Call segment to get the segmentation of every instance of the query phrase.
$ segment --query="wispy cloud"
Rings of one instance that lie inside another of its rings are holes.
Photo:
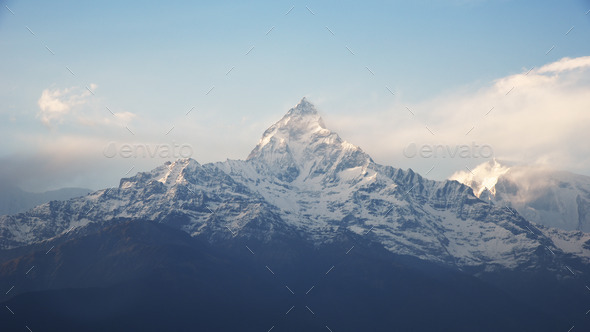
[[[540,68],[537,72],[542,74],[545,73],[558,73],[571,70],[578,70],[590,68],[590,56],[583,56],[585,57],[571,58],[567,57],[555,62],[546,65]]]
[[[77,87],[60,89],[56,88],[43,90],[39,99],[38,103],[40,110],[37,116],[45,125],[49,126],[53,123],[62,121],[64,117],[71,113],[75,107],[83,105],[89,102],[90,97],[92,97],[92,93],[89,90]],[[93,90],[97,88],[96,84],[91,84],[89,88]]]
[[[91,126],[97,126],[126,125],[136,118],[136,114],[127,111],[117,112],[113,112],[109,110],[99,110],[98,99],[94,96],[94,92],[99,87],[95,84],[91,84],[87,87],[77,87],[77,86],[66,88],[50,88],[43,90],[38,101],[39,111],[37,116],[43,124],[49,127],[67,122],[70,122],[76,125]]]
[[[422,160],[416,158],[409,160],[403,154],[404,148],[413,143],[418,145],[425,144],[435,145],[486,144],[492,147],[496,158],[517,163],[536,164],[588,174],[590,169],[590,145],[586,144],[590,139],[590,132],[587,128],[590,121],[590,57],[564,58],[536,69],[524,69],[520,73],[499,78],[476,90],[467,88],[440,96],[431,100],[413,104],[402,104],[380,114],[361,117],[344,116],[328,120],[343,129],[344,138],[351,134],[350,140],[366,148],[377,160],[404,167],[419,168],[438,163],[437,170],[446,167],[447,174],[437,174],[441,178],[447,177],[455,170],[464,169],[466,165],[477,165],[484,161],[480,158],[468,160],[457,158]]]

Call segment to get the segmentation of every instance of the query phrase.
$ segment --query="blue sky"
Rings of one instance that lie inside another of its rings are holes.
[[[105,187],[115,185],[127,171],[147,170],[163,162],[162,158],[105,158],[103,150],[110,142],[144,144],[191,144],[194,158],[202,163],[246,156],[268,126],[306,95],[317,106],[329,127],[370,153],[376,161],[424,173],[437,164],[428,177],[444,179],[456,170],[482,162],[481,158],[442,160],[404,157],[402,150],[409,144],[490,144],[497,157],[518,162],[541,162],[587,175],[586,150],[565,149],[587,134],[567,135],[572,122],[564,123],[562,129],[544,128],[522,129],[525,136],[554,130],[559,144],[549,156],[532,142],[522,148],[522,157],[482,126],[475,126],[467,138],[459,136],[471,128],[470,123],[461,123],[460,135],[444,134],[461,121],[450,123],[442,118],[469,119],[474,125],[495,101],[492,91],[510,77],[569,58],[590,56],[590,1],[402,1],[344,2],[338,1],[282,2],[231,2],[207,3],[184,1],[142,3],[58,1],[49,2],[3,1],[0,10],[0,128],[3,137],[0,154],[4,163],[3,176],[32,191],[65,186]],[[538,72],[540,78],[556,78],[543,84],[547,92],[571,84],[580,88],[576,95],[556,94],[551,102],[574,99],[588,92],[586,64],[572,71]],[[496,108],[508,115],[533,105],[531,91],[520,90],[522,99]],[[435,137],[407,135],[415,126],[432,128]],[[581,98],[563,115],[574,121],[584,105]],[[481,104],[481,109],[455,110]],[[505,132],[518,136],[516,128]]]

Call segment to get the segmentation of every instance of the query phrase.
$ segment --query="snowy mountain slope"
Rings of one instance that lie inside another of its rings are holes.
[[[359,148],[347,143],[325,127],[315,108],[306,101],[303,101],[267,130],[246,161],[230,160],[216,165],[282,210],[283,220],[296,228],[306,230],[317,240],[328,237],[342,227],[362,235],[370,230],[371,236],[393,252],[415,256],[428,260],[462,265],[496,264],[511,267],[519,266],[531,258],[530,254],[549,240],[532,236],[525,226],[535,227],[510,211],[491,206],[473,196],[469,188],[455,182],[439,182],[427,180],[410,170],[405,171],[377,164]]]
[[[450,178],[472,187],[480,198],[490,200],[500,206],[508,206],[515,209],[529,220],[536,223],[565,230],[579,230],[590,233],[590,177],[562,171],[556,171],[542,167],[526,166],[505,166],[494,160],[474,168],[473,173],[467,172],[458,172]]]
[[[99,223],[118,218],[143,219],[167,223],[167,219],[174,219],[175,226],[195,236],[205,230],[226,237],[232,236],[228,229],[239,228],[253,220],[266,220],[264,227],[272,228],[278,220],[273,208],[260,197],[232,179],[212,165],[201,165],[191,159],[180,159],[172,163],[168,163],[147,173],[139,173],[133,177],[121,179],[119,187],[101,190],[87,196],[60,202],[56,201],[41,205],[25,213],[0,217],[1,245],[5,248],[16,247],[47,239],[76,230],[92,223]],[[212,211],[223,210],[223,216],[232,222],[213,222],[217,217]],[[276,223],[277,228],[282,228],[281,223]]]
[[[17,247],[63,235],[70,231],[83,233],[86,226],[120,218],[150,220],[171,225],[196,237],[204,237],[213,242],[235,238],[252,238],[262,240],[286,236],[301,237],[315,244],[330,243],[339,232],[353,232],[398,254],[415,256],[424,260],[462,267],[532,268],[547,259],[548,248],[560,255],[565,252],[588,257],[582,248],[588,239],[555,230],[531,232],[537,228],[513,211],[484,202],[473,195],[472,189],[455,181],[440,182],[428,180],[415,173],[377,164],[361,149],[345,141],[326,127],[313,105],[304,99],[268,130],[246,160],[234,160],[202,165],[191,159],[182,159],[122,180],[119,187],[95,192],[86,197],[41,205],[25,213],[0,218],[0,245],[4,248]],[[547,234],[562,240],[553,243]]]

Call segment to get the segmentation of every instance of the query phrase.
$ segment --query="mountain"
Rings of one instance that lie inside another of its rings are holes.
[[[517,165],[513,166],[506,166],[495,160],[474,167],[473,172],[457,172],[451,178],[467,185],[473,188],[477,196],[483,199],[489,200],[500,206],[507,206],[514,209],[531,221],[543,225],[569,231],[576,231],[590,232],[590,177],[563,171],[552,170],[546,167]]]
[[[495,266],[506,268],[530,268],[545,260],[548,248],[558,252],[574,253],[586,260],[590,255],[584,244],[590,239],[586,236],[574,237],[564,233],[551,234],[563,240],[554,243],[549,236],[518,214],[501,206],[494,206],[477,198],[470,187],[454,181],[439,182],[426,179],[411,170],[403,170],[377,164],[362,149],[343,140],[335,133],[327,128],[313,105],[304,99],[280,120],[268,129],[246,160],[233,160],[202,165],[192,159],[182,159],[120,181],[119,187],[100,190],[84,197],[46,203],[24,213],[0,217],[0,247],[14,248],[61,236],[71,231],[83,233],[87,226],[120,218],[135,218],[167,224],[195,236],[204,237],[213,242],[238,237],[265,240],[284,235],[301,236],[316,244],[329,243],[338,232],[349,231],[379,243],[392,252],[453,266],[491,269]]]
[[[5,215],[14,214],[28,210],[38,205],[55,200],[65,200],[76,197],[83,196],[93,191],[92,190],[83,188],[64,188],[38,193],[27,192],[15,186],[10,186],[8,187],[4,187],[0,192],[0,215]]]
[[[413,172],[375,163],[367,153],[329,130],[313,105],[305,98],[265,131],[247,159],[203,164],[191,159],[180,159],[121,180],[119,186],[64,201],[52,201],[22,213],[0,217],[0,283],[9,291],[0,299],[6,306],[25,309],[35,302],[36,324],[55,330],[52,319],[72,329],[121,330],[126,326],[140,326],[145,330],[162,330],[161,326],[174,326],[173,330],[190,330],[196,326],[204,330],[276,330],[390,330],[393,325],[402,330],[505,331],[550,331],[568,325],[586,303],[583,280],[590,272],[590,234],[564,231],[532,223],[513,210],[478,198],[471,187],[456,181],[431,181]],[[122,303],[113,308],[118,293],[124,294]],[[239,320],[225,319],[221,312],[229,312]],[[287,310],[294,305],[294,317]]]

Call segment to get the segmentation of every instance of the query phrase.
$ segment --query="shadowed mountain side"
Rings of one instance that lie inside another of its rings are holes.
[[[35,264],[34,268],[26,277],[15,280],[14,298],[3,297],[3,303],[16,313],[1,310],[0,317],[10,328],[23,327],[23,321],[33,330],[56,331],[79,329],[86,331],[121,331],[129,329],[147,331],[173,330],[178,331],[213,330],[265,331],[274,326],[279,331],[324,331],[328,325],[333,331],[449,330],[456,331],[549,331],[564,326],[559,314],[546,314],[491,285],[461,272],[406,256],[397,256],[378,246],[360,243],[354,233],[340,233],[333,243],[318,248],[298,239],[280,238],[268,243],[256,241],[246,243],[239,239],[222,242],[214,249],[206,242],[164,225],[142,221],[133,221],[118,224],[79,238],[70,239],[58,245],[48,254],[37,252],[4,263],[0,270],[0,282],[6,284],[16,271]],[[33,291],[40,288],[53,290]]]

